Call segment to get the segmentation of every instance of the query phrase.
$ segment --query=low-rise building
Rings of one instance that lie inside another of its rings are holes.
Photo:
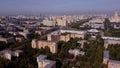
[[[50,35],[50,33],[47,37],[47,40],[50,41],[65,41],[66,42],[70,40],[70,38],[84,38],[84,36],[79,34],[75,34],[67,33],[60,33],[62,34],[54,35]]]
[[[13,56],[18,57],[24,52],[21,50],[17,50],[13,51],[9,50],[4,50],[0,52],[0,57],[10,60],[11,60]]]
[[[33,39],[31,43],[33,49],[34,48],[38,48],[39,49],[47,47],[46,46],[50,48],[50,50],[52,53],[56,53],[57,51],[57,43],[56,42],[46,41],[39,40]]]
[[[58,30],[56,31],[55,31],[47,35],[47,40],[50,41],[66,41],[66,42],[70,40],[70,38],[84,38],[86,33],[87,32],[82,31],[78,31],[68,30]]]
[[[103,54],[103,64],[108,64],[108,68],[120,68],[120,61],[109,59],[109,51],[104,51]]]
[[[38,68],[56,68],[56,61],[48,60],[46,55],[39,55],[37,58]]]
[[[108,67],[109,68],[120,68],[120,61],[113,60],[109,60]]]
[[[120,38],[112,37],[102,37],[104,40],[104,47],[107,48],[108,48],[108,45],[113,44],[120,44]]]
[[[0,41],[3,42],[7,43],[11,43],[15,41],[13,37],[7,38],[0,37]]]

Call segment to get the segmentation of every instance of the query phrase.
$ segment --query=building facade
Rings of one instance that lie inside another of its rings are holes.
[[[120,44],[120,38],[112,37],[102,37],[104,40],[104,47],[107,48],[109,48],[107,47],[111,44]]]
[[[56,53],[57,51],[57,43],[56,42],[44,41],[33,39],[31,43],[33,49],[34,48],[38,48],[39,49],[47,47],[46,46],[50,48],[50,50],[52,53]]]
[[[56,61],[54,61],[46,59],[48,57],[45,55],[39,55],[37,58],[38,68],[56,68]]]
[[[80,31],[66,30],[58,30],[54,32],[52,32],[52,33],[47,35],[47,40],[50,41],[65,41],[66,42],[70,40],[70,38],[85,38],[85,32],[84,31]]]
[[[108,67],[109,68],[120,68],[120,61],[113,60],[109,60]]]

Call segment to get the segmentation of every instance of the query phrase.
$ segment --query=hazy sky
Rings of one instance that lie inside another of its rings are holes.
[[[27,14],[31,13],[35,14],[36,13],[73,13],[86,12],[90,12],[94,11],[95,13],[95,11],[99,12],[110,11],[116,10],[120,10],[120,0],[0,0],[0,14],[17,14],[22,13],[26,14],[29,13]]]

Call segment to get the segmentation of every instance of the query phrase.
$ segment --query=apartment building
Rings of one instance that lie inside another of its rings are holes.
[[[56,42],[46,41],[39,40],[33,39],[31,43],[32,48],[38,48],[39,49],[47,47],[46,46],[50,48],[50,50],[52,53],[56,53],[57,51],[57,43]]]
[[[50,41],[66,41],[66,42],[70,40],[70,38],[84,38],[85,36],[85,32],[84,31],[80,31],[68,30],[59,30],[52,32],[52,33],[47,35],[47,40]]]
[[[102,37],[104,40],[104,47],[107,48],[108,48],[108,45],[113,44],[120,44],[120,38],[112,37],[104,37],[106,36]]]
[[[109,56],[109,51],[104,51],[103,54],[103,64],[107,64],[108,66],[108,68],[120,68],[120,61],[110,59]]]
[[[46,55],[39,55],[37,58],[38,68],[56,68],[56,61],[48,60]]]
[[[109,68],[120,68],[120,61],[113,60],[109,60],[108,67]]]
[[[13,51],[9,50],[2,50],[4,51],[0,51],[0,57],[10,60],[12,60],[12,58],[13,56],[18,57],[21,55],[22,55],[23,51],[21,50],[17,50]]]

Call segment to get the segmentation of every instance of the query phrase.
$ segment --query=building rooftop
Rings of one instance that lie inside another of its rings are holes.
[[[39,63],[40,61],[41,65],[39,65],[37,66],[41,66],[42,64],[43,67],[44,68],[52,68],[52,65],[53,67],[56,63],[56,61],[54,61],[46,59],[48,57],[45,55],[39,55],[37,58],[37,59],[38,65]]]
[[[42,61],[46,63],[47,64],[43,67],[46,68],[51,68],[56,62],[57,61],[47,60]]]
[[[39,62],[47,58],[47,56],[45,55],[39,55],[37,58],[37,62]]]
[[[88,41],[86,40],[81,40],[77,41],[77,43],[86,42]]]
[[[103,58],[109,58],[109,51],[104,51]]]
[[[118,37],[112,37],[104,36],[101,38],[108,40],[120,40],[120,38]]]
[[[87,32],[85,31],[74,30],[59,30],[59,32],[64,33],[69,32],[67,33],[72,33],[81,34],[85,34]]]
[[[101,32],[96,29],[91,29],[86,31],[96,33]]]
[[[109,60],[109,63],[120,64],[120,61],[113,60]]]

